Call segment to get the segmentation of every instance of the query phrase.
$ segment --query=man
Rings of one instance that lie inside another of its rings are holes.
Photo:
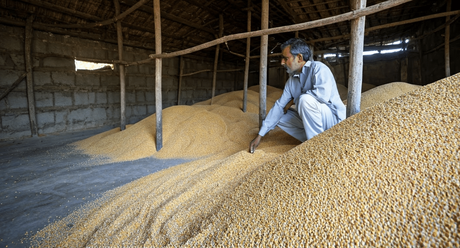
[[[303,142],[328,129],[342,120],[346,118],[346,109],[340,98],[333,74],[327,66],[320,62],[310,60],[311,52],[304,40],[297,38],[292,38],[281,45],[282,53],[281,65],[285,67],[290,76],[284,88],[281,98],[277,100],[263,122],[257,137],[251,141],[249,151],[253,153],[261,141],[262,137],[277,126],[298,140]],[[293,99],[295,106],[295,110],[286,105]],[[285,112],[285,105],[287,109]]]

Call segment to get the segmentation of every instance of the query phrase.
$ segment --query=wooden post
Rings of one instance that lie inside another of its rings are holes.
[[[126,97],[125,84],[126,86],[125,79],[125,67],[123,64],[119,64],[120,87],[120,130],[122,131],[126,129]],[[119,60],[123,62],[123,35],[122,31],[121,20],[118,20],[116,25],[117,29],[117,36],[118,50]],[[117,17],[120,13],[120,7],[119,2],[118,0],[114,0],[115,10],[115,14]]]
[[[180,56],[180,60],[179,65],[180,69],[179,70],[179,76],[178,93],[178,98],[177,105],[180,105],[181,93],[181,87],[182,83],[183,71],[184,63],[183,56]]]
[[[403,49],[402,47],[404,57],[401,61],[400,74],[401,72],[401,79],[400,77],[401,82],[408,82],[408,58],[407,45],[404,37],[402,40]]]
[[[216,47],[214,64],[213,71],[213,76],[212,95],[210,104],[212,105],[215,94],[216,82],[217,78],[217,74],[218,60],[219,56],[220,44],[217,44]],[[219,16],[219,38],[223,36],[223,16],[221,13]]]
[[[162,58],[155,58],[155,96],[156,118],[156,148],[158,152],[162,147]],[[161,33],[161,27],[160,4],[160,0],[153,0],[154,13],[155,33],[155,54],[162,54]]]
[[[252,38],[248,37],[246,43],[247,41],[246,47],[245,68],[244,77],[243,106],[243,112],[247,112],[247,98],[249,70],[250,60],[250,55],[251,39]],[[250,7],[251,3],[251,0],[248,0],[247,25],[247,31],[251,33],[251,15],[252,15]]]
[[[29,119],[30,123],[31,135],[34,137],[38,136],[38,130],[36,118],[35,107],[34,93],[33,86],[33,71],[31,54],[33,33],[33,29],[32,27],[34,18],[32,15],[27,18],[25,30],[25,67],[27,75],[26,74],[27,96],[28,101]]]
[[[350,59],[349,78],[348,82],[349,86],[348,91],[346,115],[348,117],[360,112],[360,107],[361,93],[362,83],[363,61],[364,34],[365,28],[365,16],[363,16],[358,18],[351,20],[351,29],[350,52]],[[351,0],[350,4],[352,11],[361,9],[366,7],[366,0]]]
[[[449,77],[451,75],[450,70],[450,25],[447,25],[445,28],[445,71],[446,77]],[[447,11],[448,13],[451,9],[451,0],[448,0],[446,5]],[[450,16],[447,16],[446,18],[446,22],[448,22],[450,18]]]
[[[260,58],[260,65],[259,88],[259,129],[262,125],[262,123],[266,116],[266,101],[267,79],[267,68],[268,46],[268,35],[261,35]],[[261,30],[268,29],[269,19],[269,0],[262,0],[262,5],[261,26]]]

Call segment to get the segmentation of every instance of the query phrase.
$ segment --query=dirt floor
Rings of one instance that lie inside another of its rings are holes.
[[[153,158],[146,158],[134,161],[112,163],[102,158],[95,159],[83,154],[75,152],[68,144],[94,135],[110,129],[101,129],[58,135],[12,141],[6,141],[0,142],[0,183],[2,187],[0,194],[0,247],[23,247],[28,246],[25,238],[32,235],[50,223],[66,216],[88,202],[96,199],[103,193],[150,174],[169,167],[186,162],[186,160],[161,160]]]

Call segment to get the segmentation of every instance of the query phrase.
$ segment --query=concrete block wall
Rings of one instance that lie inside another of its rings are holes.
[[[117,45],[38,31],[34,31],[32,45],[33,73],[36,117],[39,136],[97,128],[107,126],[116,127],[120,125],[120,92],[118,67],[93,71],[81,70],[76,71],[74,57],[114,60],[118,59]],[[153,61],[149,64],[126,67],[126,116],[127,124],[133,124],[155,113],[155,66]],[[31,136],[25,79],[16,88],[0,101],[0,140],[24,138]],[[24,28],[0,25],[0,95],[7,90],[16,79],[25,72],[24,59]],[[193,104],[210,98],[212,86],[212,71],[183,78],[181,104]],[[162,107],[166,108],[177,104],[179,73],[179,58],[163,59],[162,90]],[[219,73],[216,85],[216,95],[233,90],[235,85],[233,73]],[[212,59],[200,59],[186,58],[185,72],[214,68]],[[144,59],[154,51],[136,48],[124,47],[124,61],[136,61]],[[221,63],[218,69],[231,69],[233,65]]]

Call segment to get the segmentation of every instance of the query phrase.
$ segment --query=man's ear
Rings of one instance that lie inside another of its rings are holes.
[[[303,55],[299,53],[300,54],[297,54],[299,62],[302,62],[303,60]]]

